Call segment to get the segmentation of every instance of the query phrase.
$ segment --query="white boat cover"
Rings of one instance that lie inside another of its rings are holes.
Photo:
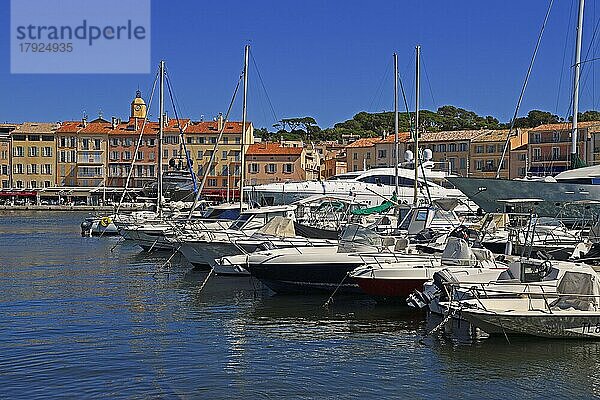
[[[275,216],[266,224],[258,230],[258,233],[266,235],[270,235],[280,237],[295,237],[296,235],[293,220],[282,216]]]
[[[588,271],[581,272],[577,271],[566,271],[561,278],[557,288],[557,293],[559,297],[552,305],[552,309],[559,310],[565,310],[572,309],[584,311],[595,311],[600,309],[599,305],[600,295],[600,284],[597,273],[590,267]]]
[[[453,237],[449,237],[445,248],[441,257],[442,264],[447,265],[473,265],[477,263],[477,258],[466,241],[462,239]]]

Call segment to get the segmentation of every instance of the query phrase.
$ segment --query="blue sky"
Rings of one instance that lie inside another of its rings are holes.
[[[276,118],[311,115],[323,128],[350,118],[357,112],[390,110],[393,104],[391,60],[394,50],[399,54],[400,71],[412,105],[414,78],[414,45],[421,44],[423,57],[422,108],[432,109],[448,103],[507,121],[512,115],[548,3],[544,1],[417,1],[272,1],[204,0],[156,1],[152,3],[152,63],[165,58],[183,116],[194,119],[209,118],[226,109],[243,64],[243,46],[248,42],[266,88],[265,93],[253,65],[250,71],[249,118],[258,126],[271,126]],[[111,74],[89,75],[11,75],[9,58],[9,0],[0,0],[0,23],[4,39],[0,41],[0,54],[4,55],[0,64],[0,121],[55,121],[81,118],[83,109],[93,118],[101,108],[104,116],[128,117],[130,100],[138,87],[146,94],[153,80],[152,74],[126,75]],[[577,0],[557,0],[554,5],[520,114],[535,107],[565,116],[568,112]],[[600,92],[595,91],[597,66],[589,62],[583,76],[581,110],[597,108]],[[583,52],[585,56],[600,13],[594,1],[587,0]],[[587,58],[599,57],[595,40]],[[239,100],[231,117],[238,119],[242,113]],[[267,94],[273,104],[275,118],[267,102]]]

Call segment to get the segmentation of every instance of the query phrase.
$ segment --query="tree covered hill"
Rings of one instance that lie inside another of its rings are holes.
[[[281,137],[288,140],[340,140],[343,135],[357,135],[361,137],[374,137],[381,136],[385,132],[394,133],[394,112],[371,113],[365,112],[359,112],[352,119],[337,123],[331,128],[321,129],[313,117],[288,118],[283,119],[273,126],[273,129],[261,128],[255,130],[255,135],[265,140],[277,140]],[[420,111],[420,123],[422,131],[443,131],[481,129],[506,129],[510,127],[510,123],[502,123],[496,118],[492,116],[479,116],[474,112],[453,106],[447,105],[438,108],[437,111],[424,110]],[[543,124],[563,122],[565,120],[549,112],[537,110],[531,110],[526,116],[517,118],[515,122],[515,127],[522,128],[532,128]],[[399,132],[409,131],[411,126],[411,120],[415,121],[413,112],[408,116],[405,112],[399,114]],[[579,121],[593,121],[600,120],[600,112],[591,110],[579,114]]]

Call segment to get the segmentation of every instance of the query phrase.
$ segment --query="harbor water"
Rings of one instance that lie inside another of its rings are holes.
[[[0,218],[0,398],[130,398],[134,399],[247,398],[406,398],[410,399],[465,398],[590,398],[600,395],[600,342],[552,341],[535,338],[487,338],[473,335],[465,326],[455,326],[456,332],[421,338],[436,322],[423,314],[391,305],[379,305],[365,298],[336,297],[328,309],[321,307],[328,296],[275,296],[251,278],[211,277],[199,292],[207,273],[195,271],[176,255],[169,265],[163,266],[169,254],[145,254],[136,247],[119,243],[117,238],[81,238],[78,228],[86,213],[46,212],[4,213]]]

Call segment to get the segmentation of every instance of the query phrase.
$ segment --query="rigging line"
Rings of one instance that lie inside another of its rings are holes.
[[[171,86],[169,73],[167,72],[165,76],[171,102],[179,130],[179,134],[182,146],[185,153],[186,160],[189,171],[192,179],[194,192],[198,191],[197,190],[197,186],[196,177],[194,173],[192,163],[187,148],[184,138],[183,128],[178,114],[176,104],[174,100],[174,94]]]
[[[147,124],[148,120],[148,114],[146,111],[146,115],[143,122],[136,146],[135,150],[125,184],[121,197],[116,209],[116,215],[119,215],[119,211],[121,207],[125,197],[126,192],[129,187],[129,183],[133,174],[134,166],[141,143],[143,138],[144,130]],[[149,100],[147,110],[150,109],[153,99],[155,92],[156,86],[160,73],[158,70],[152,87],[151,94]],[[161,155],[158,155],[159,162],[161,162]]]
[[[515,110],[511,123],[510,127],[504,146],[501,158],[496,173],[496,179],[500,178],[501,169],[503,162],[505,156],[509,146],[511,137],[517,117],[522,101],[531,73],[544,31],[546,25],[554,2],[554,0],[550,0],[549,4],[534,50],[521,91]]]
[[[194,199],[190,212],[188,216],[188,221],[191,219],[203,190],[215,158],[216,152],[218,145],[222,138],[227,122],[235,101],[240,85],[244,76],[243,71],[238,79],[233,95],[226,113],[225,115],[223,124],[216,141],[213,147],[210,158],[207,165],[206,171],[204,172],[202,181]],[[244,132],[240,133],[244,135]]]
[[[254,66],[265,94],[272,113],[274,118],[274,121],[277,122],[278,120],[277,116],[265,85],[259,70],[255,59],[253,55],[253,52],[249,52]]]
[[[563,57],[560,70],[560,75],[558,87],[557,92],[557,97],[555,109],[555,114],[558,114],[558,110],[559,106],[561,90],[566,60],[566,56],[568,44],[568,42],[570,35],[571,29],[568,29],[565,36],[565,40],[563,50]],[[572,16],[573,6],[574,2],[571,0],[571,5],[569,13],[568,22],[570,27]]]
[[[375,101],[379,98],[380,98],[384,84],[389,73],[391,66],[392,61],[388,61],[384,70],[384,72],[380,79],[380,81],[375,92],[371,98],[368,109],[370,110],[374,110],[373,108]]]
[[[429,89],[432,100],[436,110],[438,109],[438,105],[436,101],[433,93],[432,88],[430,81],[425,64],[424,59],[422,56],[422,52],[421,54],[421,64],[423,68]]]

